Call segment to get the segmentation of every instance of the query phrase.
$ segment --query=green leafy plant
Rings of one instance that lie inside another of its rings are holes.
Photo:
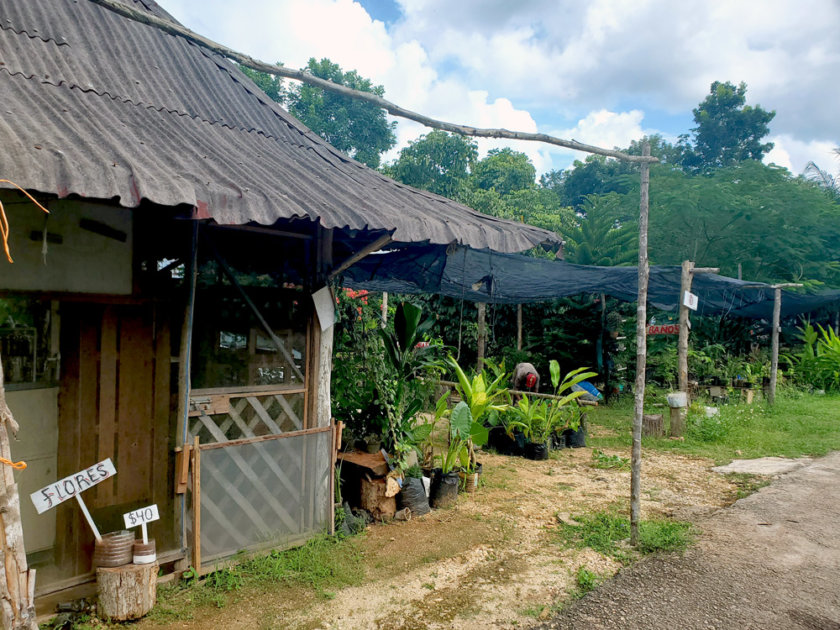
[[[499,413],[508,409],[510,405],[510,396],[507,384],[509,376],[505,371],[503,364],[497,365],[490,361],[485,361],[487,369],[469,378],[454,358],[449,356],[445,362],[454,370],[457,378],[457,391],[461,398],[469,407],[472,417],[476,422],[494,424]]]
[[[828,391],[840,391],[840,338],[831,327],[824,328],[818,324],[816,328],[807,321],[804,326],[799,329],[803,346],[797,355],[785,355],[785,359],[792,367],[791,372],[795,380],[801,384]]]
[[[474,420],[469,407],[465,401],[460,401],[452,411],[449,418],[449,430],[447,447],[438,457],[442,473],[447,474],[458,469],[470,472],[474,471],[476,461],[474,450],[475,446],[483,446],[487,443],[489,432],[487,428],[479,422]]]
[[[608,455],[597,449],[593,449],[592,454],[592,466],[599,469],[625,469],[630,467],[630,463],[629,459],[616,455]]]

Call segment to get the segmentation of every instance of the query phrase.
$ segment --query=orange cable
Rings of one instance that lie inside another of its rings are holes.
[[[10,231],[9,223],[2,202],[0,202],[0,237],[2,237],[4,251],[9,262],[13,263],[8,242]],[[0,183],[8,183],[15,187],[30,199],[34,203],[46,213],[49,214],[49,210],[37,201],[32,195],[15,183],[6,179],[0,179]]]
[[[27,464],[23,461],[13,462],[11,460],[1,457],[0,458],[0,463],[8,465],[17,470],[23,470],[27,468]]]

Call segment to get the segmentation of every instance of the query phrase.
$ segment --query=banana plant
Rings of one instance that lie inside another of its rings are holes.
[[[507,386],[508,375],[504,370],[503,364],[497,366],[491,362],[485,361],[493,372],[493,376],[488,376],[487,372],[483,371],[475,375],[470,379],[453,357],[449,356],[446,361],[456,374],[458,383],[457,390],[462,399],[469,407],[472,417],[476,422],[483,423],[487,417],[507,410],[510,406],[510,394]]]

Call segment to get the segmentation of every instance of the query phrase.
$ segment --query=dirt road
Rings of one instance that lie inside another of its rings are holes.
[[[629,568],[551,620],[537,627],[544,630],[574,628],[678,629],[787,629],[840,630],[840,453],[834,453],[786,475],[751,496],[698,522],[702,532],[699,542],[682,555],[666,555],[647,558]]]

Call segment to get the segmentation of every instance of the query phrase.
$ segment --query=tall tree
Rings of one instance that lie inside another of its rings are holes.
[[[715,81],[711,84],[710,93],[693,111],[696,127],[692,129],[694,143],[692,148],[688,148],[686,142],[687,138],[683,138],[686,149],[685,167],[704,170],[713,168],[731,166],[743,160],[761,160],[764,155],[773,148],[773,143],[760,141],[769,134],[769,124],[775,116],[775,111],[767,111],[758,106],[746,105],[746,84],[742,81],[737,87],[731,83]]]
[[[533,188],[535,184],[536,171],[526,154],[507,148],[490,150],[487,156],[476,164],[473,170],[473,181],[475,187],[485,190],[494,190],[503,196],[515,191]]]
[[[457,199],[463,192],[472,168],[477,160],[477,145],[466,137],[435,130],[412,142],[400,152],[399,159],[381,169],[389,176],[413,187],[424,189],[449,198]]]
[[[304,83],[291,87],[286,99],[290,112],[333,146],[373,168],[379,167],[381,154],[396,145],[394,130],[396,123],[388,121],[385,111],[371,104],[323,90]],[[340,66],[325,58],[320,61],[310,58],[307,68],[314,75],[357,90],[384,96],[384,86],[374,86],[369,79],[361,77],[356,71],[344,72]]]
[[[575,226],[563,234],[566,242],[565,249],[565,259],[576,264],[611,266],[632,265],[636,263],[638,249],[636,225],[619,222],[617,218],[621,211],[619,195],[613,193],[605,195],[591,195],[584,201],[584,215],[579,215]]]

